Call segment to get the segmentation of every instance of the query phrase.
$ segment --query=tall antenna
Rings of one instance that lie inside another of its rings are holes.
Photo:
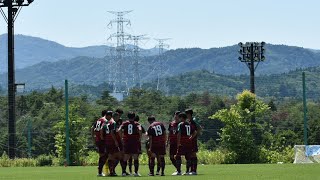
[[[133,85],[139,88],[141,88],[142,83],[141,83],[140,64],[140,52],[141,50],[140,45],[140,41],[150,39],[145,36],[147,35],[137,35],[135,36],[130,36],[130,39],[133,40],[133,46],[134,44],[133,51],[133,65],[134,69],[133,76]]]
[[[156,46],[158,49],[158,53],[159,51],[157,62],[156,61],[157,66],[156,71],[157,69],[157,90],[166,90],[166,81],[164,78],[164,70],[168,67],[166,66],[167,60],[164,54],[164,52],[165,48],[169,48],[169,44],[164,43],[169,40],[171,39],[169,38],[165,38],[163,39],[156,39],[154,40],[158,41],[158,45]]]
[[[130,37],[130,35],[124,32],[124,25],[128,26],[132,25],[129,19],[123,18],[125,17],[123,16],[133,11],[123,11],[119,12],[111,11],[107,11],[110,13],[116,15],[116,19],[111,20],[108,25],[108,27],[112,27],[113,23],[117,25],[117,32],[113,34],[112,33],[108,39],[111,40],[112,38],[116,38],[117,40],[117,44],[115,50],[116,50],[116,54],[114,59],[115,61],[115,68],[113,84],[113,93],[119,93],[121,94],[128,93],[128,88],[127,84],[128,82],[126,77],[127,75],[126,69],[124,65],[125,65],[126,49],[126,45],[125,41]]]

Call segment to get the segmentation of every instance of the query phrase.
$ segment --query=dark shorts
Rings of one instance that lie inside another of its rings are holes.
[[[96,145],[98,153],[102,154],[100,153],[106,153],[106,145],[104,141],[96,141]]]
[[[170,151],[170,157],[172,155],[176,155],[177,153],[177,144],[170,144],[170,148],[169,153]]]
[[[138,141],[126,141],[128,142],[124,142],[124,144],[123,149],[125,154],[139,154],[141,150],[140,151],[141,147],[141,143]]]
[[[122,151],[123,149],[121,145],[118,146],[120,147],[117,147],[113,144],[109,144],[111,145],[106,145],[106,152],[109,154],[114,154]]]
[[[157,155],[165,155],[166,153],[166,147],[164,143],[163,145],[159,145],[155,146],[153,145],[151,149],[151,152]]]
[[[191,146],[181,145],[183,146],[179,146],[177,149],[177,154],[175,154],[179,156],[184,155],[188,155],[192,154],[193,150],[193,147]]]

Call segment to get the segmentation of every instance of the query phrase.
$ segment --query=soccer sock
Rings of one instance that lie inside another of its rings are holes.
[[[114,173],[114,169],[113,162],[115,161],[111,160],[108,160],[108,167],[109,165],[110,174],[113,174]]]
[[[190,157],[191,156],[185,156],[186,160],[186,172],[190,172],[190,169],[192,165],[192,161]]]
[[[175,167],[176,168],[177,168],[176,161],[174,158],[175,157],[170,157],[170,159],[172,163]]]
[[[181,163],[181,158],[182,157],[178,156],[176,158],[176,164],[177,170],[180,174],[181,172],[181,165],[182,161]]]
[[[102,170],[106,160],[106,156],[101,156],[100,158],[99,156],[98,167],[98,173],[101,174],[102,172]]]
[[[198,158],[196,156],[194,159],[194,172],[197,172],[198,160]]]
[[[130,173],[132,173],[132,163],[133,159],[131,158],[128,160],[128,164]]]
[[[161,163],[159,164],[161,164],[162,174],[164,174],[165,166],[165,158],[163,157],[159,158],[161,159]]]
[[[151,174],[154,174],[155,158],[154,157],[150,157],[149,160],[149,169]]]
[[[134,160],[134,165],[135,173],[138,173],[139,167],[139,160]]]
[[[120,161],[122,162],[121,165],[122,169],[122,173],[126,173],[127,161]]]
[[[157,161],[157,172],[160,172],[161,168],[161,162],[159,161]]]

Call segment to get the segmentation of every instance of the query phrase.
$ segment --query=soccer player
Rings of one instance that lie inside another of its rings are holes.
[[[133,159],[131,155],[128,161],[129,173],[132,174],[132,165]],[[134,121],[139,123],[140,117],[137,115],[136,114]],[[142,125],[141,126],[141,131],[143,135],[144,133],[145,135],[146,131]],[[141,144],[138,145],[140,145],[139,150],[140,151],[139,154],[141,154],[142,153],[141,148]]]
[[[101,139],[100,131],[104,125],[106,121],[106,116],[107,110],[103,110],[101,114],[102,117],[97,120],[91,127],[91,135],[96,146],[99,154],[98,169],[98,175],[96,176],[105,176],[102,172],[104,164],[106,163],[106,147],[104,142],[103,139]]]
[[[154,172],[155,160],[156,157],[158,163],[160,164],[161,170],[161,176],[164,176],[165,162],[164,156],[166,153],[166,143],[165,145],[166,139],[166,130],[163,124],[163,123],[156,121],[155,116],[151,116],[147,118],[150,125],[147,132],[148,133],[149,141],[149,150],[148,150],[150,154],[149,159],[150,157],[149,164],[150,162],[149,167],[150,171],[149,176],[154,176]]]
[[[202,127],[196,122],[194,117],[193,116],[193,110],[191,109],[187,109],[186,112],[188,122],[190,123],[193,128],[197,131],[196,135],[193,139],[193,145],[191,157],[191,163],[189,167],[187,168],[187,172],[191,167],[191,172],[190,170],[189,175],[197,175],[198,157],[197,159],[198,147],[198,137],[200,134],[202,130]]]
[[[178,126],[177,143],[178,147],[177,149],[177,153],[175,159],[176,159],[177,171],[178,171],[177,175],[181,175],[181,156],[184,155],[187,162],[187,164],[191,164],[191,157],[193,149],[193,140],[195,137],[197,133],[197,132],[193,126],[187,121],[187,115],[184,113],[180,113],[179,116],[180,121],[181,121]],[[190,175],[186,173],[185,173],[184,175]]]
[[[122,160],[122,155],[121,150],[122,148],[120,140],[118,137],[116,130],[116,121],[112,118],[118,118],[120,114],[116,113],[112,113],[112,111],[108,111],[106,115],[106,117],[107,121],[103,127],[104,128],[100,131],[104,140],[106,144],[106,150],[108,157],[108,163],[110,171],[109,177],[110,176],[117,176],[117,174],[115,172],[115,160]]]
[[[127,162],[131,155],[132,156],[134,160],[134,172],[135,170],[134,176],[142,176],[138,173],[139,165],[139,156],[141,144],[141,140],[142,130],[141,125],[137,122],[134,121],[135,116],[135,112],[129,112],[128,115],[128,120],[122,123],[123,124],[119,127],[118,131],[122,133],[123,146],[124,152],[124,157],[121,165],[122,167],[122,176],[126,176],[127,174],[126,172]]]
[[[181,113],[180,111],[176,111],[174,114],[174,118],[172,122],[170,123],[168,128],[169,132],[169,135],[167,141],[167,146],[170,145],[170,151],[169,149],[170,155],[170,159],[172,163],[175,167],[177,170],[176,159],[175,161],[175,156],[177,152],[177,136],[179,120],[179,114]],[[172,174],[173,175],[178,175],[178,171],[177,171]]]

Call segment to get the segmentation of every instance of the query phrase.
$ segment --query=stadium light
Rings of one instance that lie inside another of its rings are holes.
[[[3,17],[8,25],[8,135],[8,152],[9,158],[13,159],[15,158],[16,134],[15,121],[16,123],[16,98],[15,100],[16,94],[17,84],[15,84],[15,78],[14,55],[14,23],[21,10],[22,6],[28,6],[34,1],[32,0],[0,0],[0,11]],[[8,10],[7,17],[2,8],[7,8]]]
[[[255,93],[255,81],[254,83],[255,75],[255,70],[259,64],[260,62],[265,61],[265,57],[264,55],[265,51],[264,46],[265,46],[265,42],[260,42],[262,43],[256,42],[249,42],[243,43],[241,41],[238,45],[240,46],[239,54],[240,54],[239,60],[247,65],[250,71],[250,89],[252,93]],[[256,65],[254,64],[257,63]]]

